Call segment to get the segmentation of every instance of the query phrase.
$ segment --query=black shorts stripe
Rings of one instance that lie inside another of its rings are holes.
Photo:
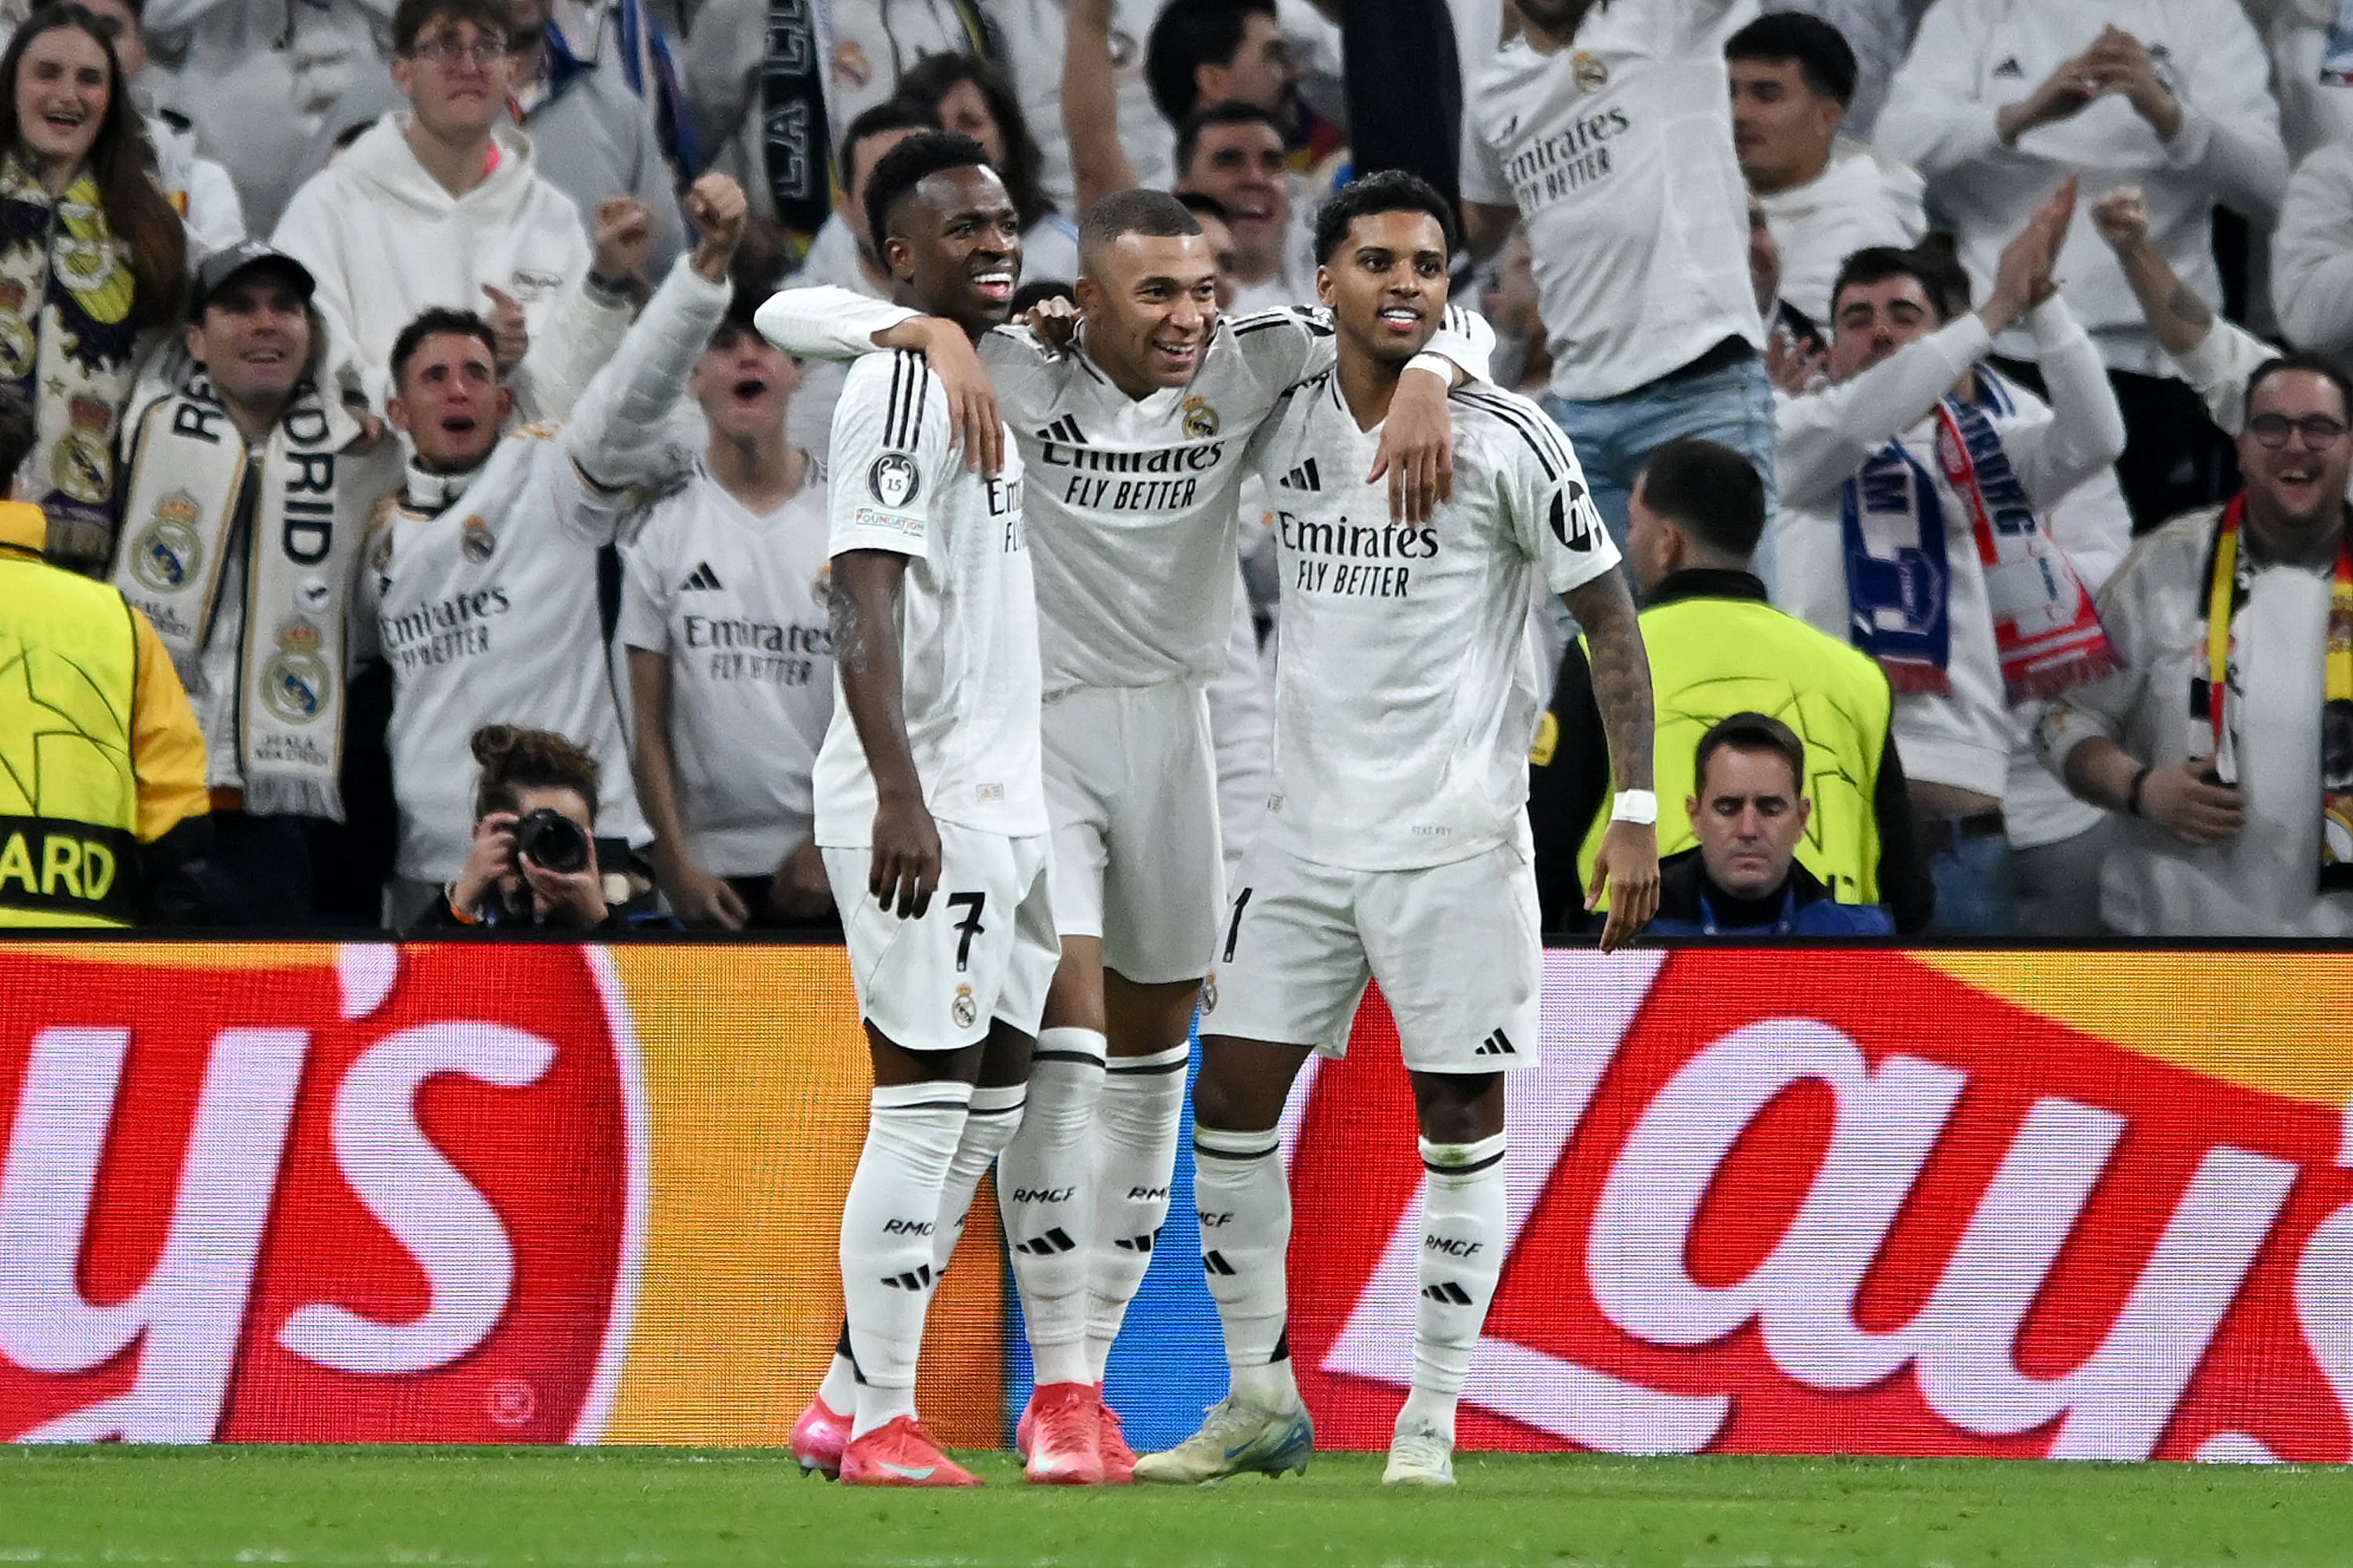
[[[1500,1151],[1493,1155],[1468,1165],[1443,1165],[1423,1158],[1426,1170],[1433,1173],[1457,1176],[1473,1173],[1489,1169],[1505,1159],[1506,1151]]]

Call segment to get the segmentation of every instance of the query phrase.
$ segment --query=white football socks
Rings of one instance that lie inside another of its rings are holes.
[[[1100,1384],[1125,1312],[1142,1285],[1167,1212],[1190,1051],[1182,1044],[1159,1053],[1109,1060],[1097,1117],[1094,1150],[1095,1218],[1088,1275],[1087,1353],[1091,1381]]]
[[[961,1236],[977,1185],[1018,1128],[1027,1086],[979,1086],[973,1091],[968,1116],[944,1183],[937,1224],[933,1237],[934,1281],[945,1271]],[[820,1402],[838,1414],[854,1414],[857,1387],[857,1367],[850,1354],[847,1325],[817,1394]]]
[[[1038,1385],[1089,1380],[1086,1361],[1087,1276],[1093,1213],[1093,1124],[1104,1078],[1105,1040],[1097,1031],[1060,1027],[1040,1031],[1034,1054],[1027,1105],[1020,1127],[1000,1159],[997,1193]]]
[[[973,1088],[962,1083],[934,1081],[872,1090],[868,1135],[844,1204],[839,1251],[849,1335],[859,1378],[853,1438],[914,1410],[913,1392],[924,1320],[935,1277],[934,1252],[942,1193],[966,1121]]]
[[[934,1274],[944,1272],[964,1231],[977,1185],[1017,1134],[1024,1116],[1027,1085],[976,1087],[973,1093],[969,1114],[943,1188],[938,1227],[934,1234]]]
[[[1280,1131],[1230,1132],[1201,1127],[1197,1122],[1194,1138],[1196,1201],[1199,1217],[1204,1274],[1221,1321],[1234,1394],[1248,1404],[1282,1413],[1297,1408],[1299,1400],[1287,1348],[1287,1252],[1291,1225],[1291,1198],[1280,1151]]]
[[[1423,1139],[1419,1146],[1427,1174],[1424,1191],[1412,1390],[1398,1421],[1400,1430],[1411,1424],[1434,1425],[1452,1437],[1456,1407],[1500,1275],[1507,1221],[1504,1133],[1467,1144],[1438,1144]]]

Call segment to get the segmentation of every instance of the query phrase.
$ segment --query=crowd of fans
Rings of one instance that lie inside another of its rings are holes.
[[[1989,938],[2353,934],[2353,556],[2345,544],[2353,325],[2353,5],[2329,0],[84,0],[0,14],[0,391],[24,405],[15,494],[45,514],[48,561],[112,583],[153,625],[201,727],[208,843],[174,832],[176,913],[248,926],[822,927],[831,905],[810,836],[808,768],[832,703],[822,487],[838,366],[786,358],[751,326],[755,305],[790,281],[888,295],[861,196],[877,159],[925,126],[971,134],[995,159],[1023,222],[1027,297],[1072,291],[1080,213],[1135,185],[1176,189],[1211,237],[1226,313],[1314,302],[1312,213],[1373,140],[1461,201],[1458,295],[1495,327],[1494,378],[1535,395],[1570,437],[1642,595],[1659,697],[1662,849],[1706,852],[1672,889],[1675,929],[1870,930],[1800,906],[1879,905],[1895,930]],[[1530,762],[1547,924],[1569,929],[1610,785],[1572,627],[1532,611],[1531,637],[1563,670]],[[1272,531],[1246,525],[1229,669],[1210,694],[1230,859],[1262,810],[1270,695],[1282,628]],[[0,920],[36,921],[46,904],[0,860]],[[1437,58],[1398,60],[1382,37],[1425,39]]]

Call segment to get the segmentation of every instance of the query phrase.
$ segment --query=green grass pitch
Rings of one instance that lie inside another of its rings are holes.
[[[2328,1565],[2353,1563],[2353,1469],[2067,1465],[2017,1462],[1461,1457],[1453,1492],[1384,1492],[1376,1457],[1323,1456],[1303,1478],[1242,1480],[1208,1490],[1023,1489],[1009,1456],[978,1456],[987,1488],[960,1494],[854,1490],[803,1477],[783,1454],[744,1451],[97,1446],[0,1449],[0,1563],[510,1565],[776,1564],[1081,1565],[1435,1564],[1441,1568],[1591,1564],[1771,1568],[1785,1564]]]

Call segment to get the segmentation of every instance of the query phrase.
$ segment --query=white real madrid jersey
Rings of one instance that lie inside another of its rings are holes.
[[[391,665],[396,696],[387,737],[400,824],[396,873],[414,881],[447,882],[461,870],[470,847],[478,769],[470,737],[481,725],[504,724],[560,732],[595,756],[602,770],[597,833],[642,844],[650,839],[638,803],[596,607],[596,556],[627,498],[586,483],[550,426],[529,426],[503,438],[460,493],[429,515],[398,497],[373,533],[362,577],[363,604],[375,621],[379,655]],[[429,493],[436,478],[413,471],[407,496]]]
[[[1080,686],[1136,687],[1181,679],[1208,682],[1224,670],[1232,614],[1237,499],[1248,441],[1288,387],[1333,363],[1331,326],[1317,312],[1281,310],[1219,321],[1191,383],[1134,399],[1081,353],[1048,353],[1026,329],[997,328],[976,344],[1028,471],[1026,500],[1036,565],[1044,691],[1052,695]],[[913,316],[907,309],[830,288],[785,291],[760,308],[760,330],[786,352],[824,358],[872,354],[871,334]],[[1454,310],[1429,345],[1475,376],[1484,376],[1493,334],[1479,318]]]
[[[1747,0],[1622,0],[1588,14],[1571,47],[1547,56],[1521,37],[1505,46],[1470,85],[1462,119],[1461,191],[1467,201],[1520,210],[1532,244],[1541,309],[1555,365],[1551,392],[1567,399],[1592,399],[1624,394],[1686,364],[1731,335],[1763,344],[1746,264],[1746,189],[1734,152],[1724,40],[1756,11]]]
[[[1456,434],[1454,493],[1422,527],[1391,524],[1385,483],[1364,483],[1380,432],[1360,430],[1329,372],[1293,392],[1255,449],[1275,514],[1282,565],[1282,650],[1277,671],[1273,782],[1262,833],[1304,861],[1364,871],[1410,869],[1458,861],[1504,842],[1524,820],[1528,752],[1543,706],[1525,614],[1538,589],[1563,594],[1617,567],[1618,559],[1566,438],[1533,402],[1487,387],[1458,388],[1451,400]]]
[[[722,876],[770,875],[813,832],[812,768],[834,705],[833,661],[824,592],[828,563],[826,492],[814,469],[799,493],[764,516],[747,511],[698,461],[688,487],[657,505],[635,540],[623,546],[625,576],[618,634],[625,646],[664,655],[670,676],[668,736],[688,850],[704,870]]]
[[[1037,608],[1024,525],[1022,463],[1009,440],[1004,471],[993,479],[971,472],[950,442],[945,394],[918,353],[899,351],[861,358],[849,372],[835,418],[828,497],[829,554],[883,549],[910,557],[897,603],[905,727],[928,808],[935,819],[1014,838],[1043,833],[1047,826],[1040,768],[1040,696]],[[862,746],[838,689],[835,708],[816,764],[817,842],[830,848],[869,845],[877,796]]]

